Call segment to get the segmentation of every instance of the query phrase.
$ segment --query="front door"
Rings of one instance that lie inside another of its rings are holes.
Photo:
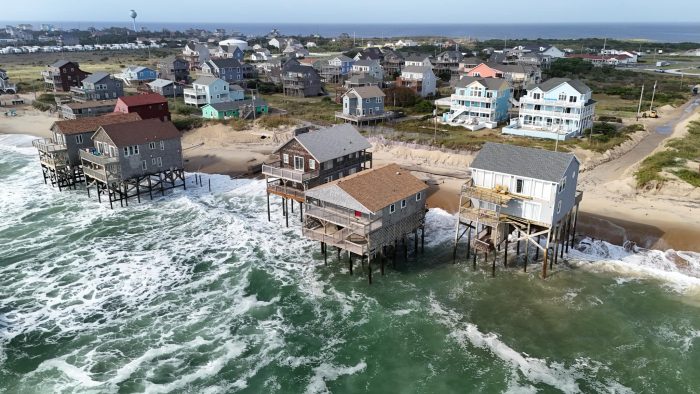
[[[304,171],[304,159],[303,157],[295,156],[294,159],[294,169],[298,171]]]

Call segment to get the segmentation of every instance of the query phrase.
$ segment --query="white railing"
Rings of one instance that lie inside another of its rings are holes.
[[[277,178],[280,178],[288,180],[299,183],[305,182],[319,176],[319,171],[305,172],[297,170],[278,167],[278,166],[263,164],[262,169],[262,173],[265,175]]]
[[[496,98],[492,97],[485,97],[481,96],[481,97],[465,95],[461,95],[453,94],[451,97],[452,100],[474,101],[481,102],[490,103],[494,103],[496,102]]]
[[[32,141],[32,145],[42,152],[47,153],[51,153],[65,151],[67,150],[67,146],[64,144],[60,144],[55,142],[49,138],[42,139],[37,139]]]
[[[569,119],[578,120],[582,118],[582,113],[569,113],[554,111],[538,110],[521,107],[519,113],[520,115],[541,116],[549,116],[561,118],[565,119]]]

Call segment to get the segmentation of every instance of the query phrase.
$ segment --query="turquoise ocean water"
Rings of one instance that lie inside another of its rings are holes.
[[[475,272],[465,260],[452,265],[451,251],[454,217],[434,209],[428,215],[425,255],[410,256],[369,285],[359,266],[352,277],[333,253],[325,267],[318,245],[301,239],[297,222],[285,229],[278,200],[273,200],[273,221],[266,221],[264,182],[212,176],[213,192],[193,186],[150,201],[112,210],[87,196],[84,190],[60,192],[43,185],[36,155],[25,136],[0,136],[0,393],[67,392],[123,393],[138,392],[351,393],[364,392],[413,393],[653,392],[686,393],[700,392],[700,253],[643,250],[633,254],[611,244],[584,240],[547,281],[537,278],[538,265],[523,273],[522,266],[499,270],[495,279],[484,262]]]

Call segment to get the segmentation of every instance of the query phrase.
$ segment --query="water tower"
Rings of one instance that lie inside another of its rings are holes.
[[[135,33],[136,31],[136,25],[135,21],[137,16],[137,13],[134,9],[130,10],[130,17],[132,18],[133,22],[133,29]]]

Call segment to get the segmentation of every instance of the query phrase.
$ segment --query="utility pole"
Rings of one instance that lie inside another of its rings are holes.
[[[657,81],[655,81],[655,82],[652,95],[650,106],[650,111],[654,110],[653,109],[653,104],[655,96],[655,93],[657,85]]]
[[[637,116],[637,120],[638,120],[640,116],[642,103],[644,90],[644,86],[643,84],[641,91],[639,103],[638,108]]]
[[[434,116],[434,136],[433,143],[435,146],[436,142],[437,126],[437,111],[438,113],[437,106],[437,100],[435,100],[434,105],[435,103]]]

